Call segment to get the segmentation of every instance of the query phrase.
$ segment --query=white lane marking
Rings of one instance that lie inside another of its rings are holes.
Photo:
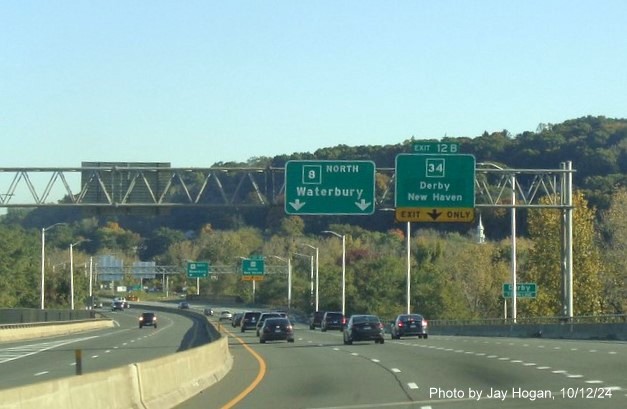
[[[535,363],[524,363],[524,366],[534,366],[537,364]]]
[[[336,351],[340,351],[340,348],[334,347],[333,350]]]
[[[600,380],[588,380],[584,382],[587,382],[585,383],[592,384],[600,384],[604,382]]]
[[[567,374],[567,377],[570,378],[583,378],[583,375],[575,374]]]
[[[487,358],[494,359],[492,358],[496,358],[499,356],[495,355],[488,355]]]
[[[99,358],[99,355],[92,355],[91,357],[92,359]]]
[[[49,371],[43,371],[41,372],[35,373],[34,376],[39,376],[44,375],[49,373]]]
[[[400,369],[396,368],[391,368],[391,371],[395,373],[400,373],[401,371]]]
[[[536,368],[540,370],[550,369],[550,367],[548,366],[540,366]]]
[[[551,373],[558,374],[564,374],[568,372],[564,370],[554,370],[550,372],[553,372]]]
[[[618,353],[614,351],[610,351],[610,352],[607,353],[611,355],[615,355]]]
[[[419,387],[416,383],[410,382],[412,383],[408,383],[408,387],[411,389],[419,389]]]
[[[354,352],[350,354],[353,356],[359,356],[359,354]]]
[[[105,353],[109,353],[112,351],[110,350],[106,350]]]
[[[371,359],[371,361],[375,363],[379,363],[381,361],[377,359]]]
[[[522,363],[522,361],[520,360],[512,360],[509,362],[516,363]]]
[[[510,358],[506,357],[501,357],[497,359],[503,361],[510,360]]]
[[[13,347],[2,349],[0,349],[0,364],[11,361],[30,356],[59,347],[78,342],[89,340],[99,336],[90,336],[88,337],[83,337],[65,340],[48,342],[44,342]]]

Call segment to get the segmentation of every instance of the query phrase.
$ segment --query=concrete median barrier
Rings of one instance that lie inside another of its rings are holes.
[[[46,382],[0,391],[0,409],[62,409],[99,409],[170,408],[188,399],[222,379],[232,369],[233,359],[228,348],[228,337],[222,337],[212,343],[165,357],[104,371],[78,376],[68,377]]]
[[[54,408],[79,409],[142,408],[135,367],[129,365],[124,367],[80,376],[68,377],[50,381],[1,391],[0,409],[31,409]]]
[[[0,342],[26,340],[52,336],[63,335],[105,328],[113,327],[113,321],[109,319],[92,319],[94,320],[56,322],[41,324],[31,324],[5,325],[0,331]]]
[[[196,348],[153,361],[142,362],[137,364],[143,405],[149,409],[170,408],[188,399],[222,379],[232,368],[233,360],[228,348],[228,337],[221,337],[220,339],[205,346]]]

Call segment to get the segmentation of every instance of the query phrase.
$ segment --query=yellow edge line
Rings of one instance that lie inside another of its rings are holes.
[[[246,344],[244,340],[237,336],[232,333],[223,327],[223,330],[228,334],[233,337],[258,361],[259,365],[259,371],[256,377],[251,384],[247,387],[238,395],[222,407],[221,409],[228,409],[234,406],[242,400],[255,389],[258,385],[263,379],[265,375],[267,367],[265,362],[262,357],[258,354],[250,347]]]

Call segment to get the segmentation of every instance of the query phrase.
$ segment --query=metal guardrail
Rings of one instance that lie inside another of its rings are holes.
[[[596,324],[619,323],[627,323],[627,314],[614,314],[610,315],[576,316],[571,318],[558,316],[552,317],[518,317],[515,321],[509,318],[507,319],[502,318],[480,319],[456,320],[429,320],[430,327],[440,326],[463,325],[504,325],[527,324]]]
[[[60,322],[82,320],[99,318],[102,316],[97,311],[93,310],[45,309],[46,310],[27,308],[16,308],[14,309],[0,308],[0,325],[9,324],[48,322]]]
[[[38,327],[54,326],[70,324],[84,323],[89,322],[93,322],[99,320],[107,320],[104,318],[94,318],[92,319],[80,319],[68,321],[54,321],[40,322],[20,323],[0,324],[0,330],[12,330],[25,328]]]

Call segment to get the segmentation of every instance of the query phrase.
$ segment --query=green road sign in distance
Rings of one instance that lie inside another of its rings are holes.
[[[265,272],[265,261],[262,259],[252,258],[242,259],[242,271],[243,275],[263,275]]]
[[[371,161],[288,161],[285,166],[285,210],[286,214],[303,215],[369,215],[374,213],[375,201],[375,164]]]
[[[208,276],[209,272],[209,263],[205,262],[187,262],[187,274],[188,278],[203,278]]]
[[[475,208],[475,192],[474,188],[475,176],[475,159],[473,155],[463,154],[454,155],[450,154],[399,154],[396,158],[396,175],[395,204],[397,208],[427,208],[431,209],[450,208]]]
[[[517,298],[537,298],[537,283],[517,283],[516,288],[516,292]],[[503,298],[512,298],[512,287],[513,287],[511,283],[503,283]]]

